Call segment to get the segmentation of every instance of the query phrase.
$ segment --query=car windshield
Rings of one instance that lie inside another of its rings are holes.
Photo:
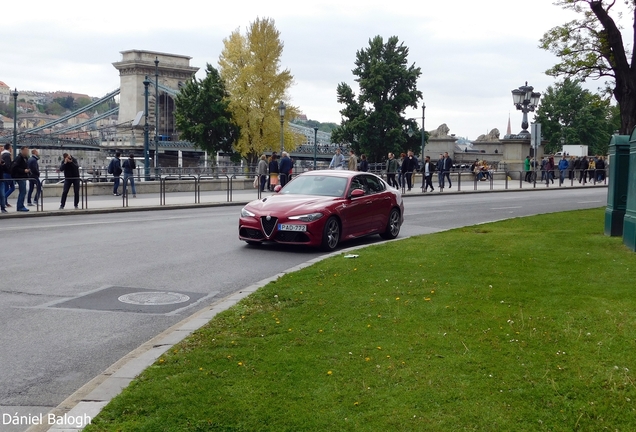
[[[328,196],[339,197],[343,195],[345,190],[348,178],[342,177],[338,177],[322,175],[307,175],[297,177],[283,188],[279,193],[283,194],[314,195],[323,196]]]

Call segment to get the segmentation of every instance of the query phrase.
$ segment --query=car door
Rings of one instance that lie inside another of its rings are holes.
[[[356,237],[362,235],[370,229],[371,222],[371,218],[369,209],[372,205],[372,197],[369,195],[367,186],[362,175],[357,175],[351,179],[347,192],[345,201],[340,212],[342,223],[342,236],[344,239]],[[351,192],[356,189],[361,189],[365,191],[365,195],[358,197],[351,197]]]
[[[392,203],[392,193],[387,191],[385,183],[380,179],[373,175],[367,174],[363,176],[369,194],[370,202],[368,206],[369,228],[370,231],[384,231],[388,222],[388,216],[390,212]]]

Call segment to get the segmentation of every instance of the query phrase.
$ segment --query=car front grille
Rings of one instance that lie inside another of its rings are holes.
[[[262,216],[261,219],[261,225],[265,234],[268,238],[272,235],[273,231],[277,224],[278,220],[276,217],[271,217],[268,221],[266,216]]]
[[[309,242],[308,236],[303,232],[279,231],[276,235],[275,240],[277,241],[291,243],[305,243]]]
[[[240,236],[244,238],[247,238],[257,240],[263,239],[264,237],[263,233],[259,230],[251,228],[241,228],[240,232]]]

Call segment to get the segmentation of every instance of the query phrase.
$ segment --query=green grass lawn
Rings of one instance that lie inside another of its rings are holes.
[[[364,248],[357,259],[331,258],[268,285],[216,318],[163,356],[108,405],[86,431],[400,431],[561,431],[636,430],[636,254],[623,247],[621,239],[604,237],[602,208],[524,218],[460,229]]]

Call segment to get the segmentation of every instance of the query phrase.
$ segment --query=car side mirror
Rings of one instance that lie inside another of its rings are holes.
[[[365,193],[363,189],[355,189],[351,192],[350,197],[352,198],[356,198],[361,197],[365,195]]]
[[[277,185],[276,187],[275,185],[274,192],[276,193],[281,192],[279,191],[283,188],[282,187],[281,185]]]

